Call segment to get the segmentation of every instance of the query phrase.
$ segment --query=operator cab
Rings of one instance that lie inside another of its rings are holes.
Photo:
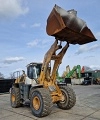
[[[27,65],[27,76],[31,79],[37,79],[40,75],[41,71],[42,63],[31,63]]]

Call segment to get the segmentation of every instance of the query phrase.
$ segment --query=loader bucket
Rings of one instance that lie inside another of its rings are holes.
[[[56,5],[55,5],[48,18],[47,21],[46,31],[48,35],[53,36],[58,39],[62,41],[66,41],[70,43],[71,44],[80,44],[80,45],[95,41],[96,41],[96,38],[95,37],[89,28],[87,27],[86,22],[81,19],[77,17],[77,11],[74,10],[74,9],[67,11]]]

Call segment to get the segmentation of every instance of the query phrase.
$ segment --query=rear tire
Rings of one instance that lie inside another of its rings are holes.
[[[14,108],[20,107],[21,106],[20,99],[20,92],[19,88],[13,87],[11,89],[10,98],[11,106]]]
[[[44,88],[36,88],[38,89],[34,89],[32,92],[31,98],[30,101],[30,105],[33,115],[37,117],[41,117],[49,115],[51,112],[52,102],[50,94],[48,89]]]
[[[62,109],[66,109],[64,110],[70,109],[75,105],[76,101],[76,97],[75,93],[72,88],[71,88],[67,86],[59,86],[63,95],[64,99],[65,100],[59,101],[57,102],[57,106]]]

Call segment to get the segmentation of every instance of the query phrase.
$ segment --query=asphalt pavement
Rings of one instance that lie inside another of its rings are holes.
[[[46,116],[47,117],[38,118],[33,115],[32,116],[31,110],[29,106],[29,105],[24,106],[19,108],[12,108],[10,105],[10,97],[9,93],[4,94],[0,94],[0,120],[100,120],[100,85],[89,85],[85,86],[79,85],[73,85],[69,87],[71,87],[73,88],[76,94],[76,104],[73,108],[69,110],[65,110],[59,109],[56,105],[55,103],[53,107],[52,106],[52,111],[50,115]]]

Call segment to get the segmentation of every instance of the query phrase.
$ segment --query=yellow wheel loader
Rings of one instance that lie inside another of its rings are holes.
[[[13,84],[10,92],[10,96],[11,106],[15,108],[21,106],[26,100],[30,100],[30,107],[33,114],[37,117],[41,117],[49,115],[52,109],[52,105],[55,104],[60,108],[65,110],[70,109],[75,105],[76,101],[76,97],[75,93],[72,88],[68,87],[65,83],[57,83],[56,78],[56,74],[57,70],[60,65],[65,54],[69,46],[69,44],[80,44],[80,45],[91,42],[96,41],[96,40],[90,29],[88,29],[85,22],[81,19],[77,17],[77,13],[75,10],[71,10],[67,11],[56,5],[55,5],[49,16],[47,20],[47,24],[46,28],[47,34],[55,37],[55,41],[54,42],[50,48],[46,53],[44,57],[43,63],[38,63],[34,62],[27,65],[27,75],[26,75],[23,70],[23,74],[21,76],[17,77]],[[54,63],[51,67],[51,61],[54,61]],[[67,43],[63,46],[62,44],[63,42]]]

